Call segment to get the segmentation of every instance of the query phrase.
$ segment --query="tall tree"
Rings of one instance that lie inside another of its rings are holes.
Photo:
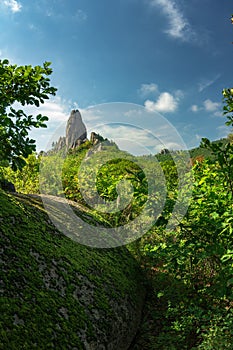
[[[26,114],[21,108],[16,110],[15,102],[18,102],[22,107],[26,105],[32,105],[39,107],[51,95],[55,95],[57,89],[51,86],[49,77],[52,73],[51,62],[46,62],[41,66],[32,67],[31,65],[19,66],[10,64],[8,59],[0,60],[0,136],[1,140],[0,145],[0,165],[11,165],[12,169],[22,168],[25,163],[23,159],[36,150],[35,140],[28,138],[29,130],[33,127],[37,128],[46,127],[45,123],[49,118],[40,114],[35,116]]]

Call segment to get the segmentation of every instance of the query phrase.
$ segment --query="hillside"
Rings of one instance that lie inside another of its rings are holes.
[[[43,208],[40,196],[12,195],[0,191],[0,216],[1,268],[0,349],[103,349],[127,349],[136,333],[140,318],[145,292],[141,272],[136,262],[125,248],[109,249],[95,249],[80,245],[58,232],[51,223]]]
[[[189,151],[192,158],[201,157],[203,156],[205,158],[214,159],[217,157],[207,149],[200,146],[195,148],[194,148]],[[210,143],[212,144],[219,145],[221,142],[223,146],[227,144],[228,141],[227,138],[223,138],[221,139],[215,140]]]
[[[216,160],[216,154],[213,154],[209,149],[202,147],[201,148],[201,144],[197,147],[195,147],[186,151],[182,150],[176,151],[172,151],[172,150],[167,153],[160,153],[156,154],[157,159],[161,162],[171,160],[171,155],[176,153],[176,152],[180,153],[181,152],[188,152],[191,158],[193,159],[197,158],[202,157],[206,159]],[[211,144],[216,145],[222,144],[222,146],[225,146],[227,144],[228,140],[227,138],[224,138],[212,141],[211,140]]]

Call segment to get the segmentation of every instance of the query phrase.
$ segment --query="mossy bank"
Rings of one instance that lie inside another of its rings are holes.
[[[134,259],[124,247],[111,249],[95,249],[78,244],[62,234],[55,229],[44,210],[39,197],[9,195],[1,190],[0,195],[0,218],[1,266],[0,291],[1,295],[0,314],[0,349],[7,349],[108,349],[119,350],[128,348],[137,330],[139,324],[145,291],[144,284],[140,269]]]

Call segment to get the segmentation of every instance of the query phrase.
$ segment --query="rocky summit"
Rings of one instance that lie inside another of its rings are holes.
[[[66,126],[66,145],[67,149],[73,148],[83,142],[87,139],[87,132],[86,127],[82,120],[81,114],[80,114],[79,110],[72,110]]]
[[[53,145],[53,150],[55,151],[59,151],[63,149],[70,150],[68,149],[74,148],[81,145],[83,142],[87,141],[87,132],[86,127],[83,121],[80,113],[79,110],[72,110],[68,119],[66,127],[66,136],[62,137],[59,138],[57,142]]]

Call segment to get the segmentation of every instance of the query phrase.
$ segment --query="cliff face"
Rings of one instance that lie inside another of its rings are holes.
[[[79,110],[72,110],[66,126],[66,136],[62,137],[59,138],[57,142],[53,145],[53,150],[55,151],[68,150],[79,146],[83,143],[88,140],[87,137],[87,132],[86,127],[83,121],[80,113]],[[101,142],[104,142],[105,145],[110,145],[114,144],[110,141],[104,138],[100,135],[94,132],[91,132],[90,137],[90,141],[92,145],[96,145]]]
[[[143,281],[139,267],[125,247],[110,249],[94,249],[76,243],[59,232],[52,224],[43,208],[40,196],[32,195],[10,195],[0,190],[0,243],[1,247],[0,294],[2,302],[0,308],[0,349],[55,349],[61,346],[65,349],[112,350],[127,350],[138,328],[144,296]]]
[[[72,110],[66,126],[66,148],[69,149],[74,147],[83,142],[87,139],[87,132],[86,127],[82,120],[81,113],[77,110]]]
[[[66,126],[66,136],[62,137],[61,136],[53,147],[54,152],[55,151],[59,151],[63,149],[69,150],[70,149],[78,146],[87,140],[87,132],[86,127],[82,120],[81,114],[80,114],[79,110],[72,110]]]

